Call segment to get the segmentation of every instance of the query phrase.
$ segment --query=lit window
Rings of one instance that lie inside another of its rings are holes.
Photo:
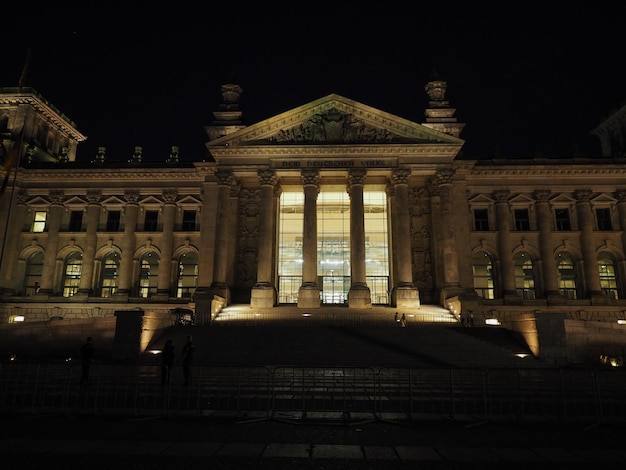
[[[32,232],[44,232],[45,230],[46,225],[47,213],[46,211],[36,211],[34,215],[34,219],[32,227]]]

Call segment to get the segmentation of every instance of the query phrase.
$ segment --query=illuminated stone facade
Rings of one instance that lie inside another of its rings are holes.
[[[471,310],[477,319],[496,317],[504,323],[508,317],[554,311],[574,318],[605,321],[624,318],[626,291],[626,163],[623,152],[624,127],[607,120],[608,132],[601,126],[593,132],[603,137],[603,155],[586,158],[465,159],[461,156],[463,127],[445,97],[447,83],[436,80],[425,85],[429,100],[424,123],[416,123],[335,94],[331,94],[250,126],[243,125],[239,86],[223,85],[221,102],[207,128],[207,161],[180,161],[176,146],[165,162],[143,162],[140,146],[128,162],[108,162],[104,146],[91,162],[75,162],[77,144],[84,139],[71,122],[31,89],[3,89],[0,95],[1,156],[6,163],[23,125],[18,175],[11,174],[0,204],[2,227],[0,280],[2,320],[9,321],[19,313],[29,321],[58,317],[75,318],[111,315],[116,311],[137,308],[153,311],[187,308],[194,310],[198,321],[206,323],[225,305],[244,304],[261,309],[287,303],[303,310],[338,304],[362,313],[381,304],[412,311],[427,303],[448,308],[457,316]],[[287,277],[283,260],[287,192],[301,198],[292,208],[302,220],[290,242],[299,271]],[[375,261],[386,265],[373,277],[371,222],[377,211],[386,213],[378,242],[383,251]],[[321,268],[325,245],[339,252],[348,275]],[[322,197],[329,192],[347,195],[345,202],[330,204]],[[372,192],[385,195],[384,205],[371,204],[367,199]],[[339,233],[328,213],[345,214]],[[611,141],[623,147],[608,150]]]

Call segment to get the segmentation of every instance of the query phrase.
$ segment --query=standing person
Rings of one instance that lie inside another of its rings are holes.
[[[193,358],[195,350],[195,346],[193,343],[191,335],[187,336],[187,341],[182,350],[182,356],[184,379],[184,385],[189,385],[191,377],[191,367],[193,363]]]
[[[171,380],[171,373],[173,369],[175,361],[175,349],[174,344],[172,339],[168,339],[164,346],[161,356],[161,381],[162,385],[170,384]]]
[[[397,311],[396,310],[394,318],[394,322],[395,326],[398,326],[399,324],[399,318],[398,314],[399,315]]]
[[[401,325],[403,328],[406,327],[407,321],[405,314],[403,313],[400,321]]]
[[[92,362],[95,350],[95,348],[92,337],[87,337],[86,342],[82,345],[80,350],[81,360],[81,370],[80,385],[88,384],[89,378],[90,366]]]

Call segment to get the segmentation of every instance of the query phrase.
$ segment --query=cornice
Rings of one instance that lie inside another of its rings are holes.
[[[73,181],[77,180],[86,181],[97,181],[142,180],[153,182],[159,180],[194,180],[203,181],[206,176],[214,175],[215,171],[215,167],[210,167],[203,166],[199,167],[180,169],[167,169],[161,168],[155,169],[137,168],[103,169],[96,168],[92,169],[53,168],[41,169],[20,169],[20,179],[24,182],[37,182],[44,181],[49,182],[53,174],[54,181],[64,180]]]
[[[293,145],[271,146],[215,147],[209,148],[214,158],[250,157],[283,157],[287,156],[294,157],[300,156],[313,157],[371,156],[414,156],[453,157],[457,155],[463,145],[451,144],[440,144],[412,144],[408,145],[396,144],[372,145],[349,145],[341,146],[319,145],[307,145],[297,146]]]
[[[28,105],[34,108],[36,112],[44,116],[47,121],[53,124],[67,134],[73,139],[78,142],[84,141],[88,138],[74,128],[75,124],[50,105],[46,100],[42,98],[35,92],[29,93],[6,93],[0,94],[0,105],[8,105],[12,106],[23,105]]]
[[[592,167],[582,168],[555,168],[551,169],[541,168],[511,168],[505,169],[500,167],[491,169],[478,169],[474,168],[467,176],[485,176],[501,178],[507,176],[521,176],[544,177],[569,176],[567,177],[586,176],[603,176],[607,175],[620,176],[626,175],[626,167],[622,168],[607,167],[605,168]]]

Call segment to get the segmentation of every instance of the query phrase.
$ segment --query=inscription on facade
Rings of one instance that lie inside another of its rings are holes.
[[[282,160],[272,161],[272,168],[282,169],[319,168],[380,168],[397,167],[397,159],[341,159],[329,160],[319,159],[311,160],[295,159],[293,160]]]

